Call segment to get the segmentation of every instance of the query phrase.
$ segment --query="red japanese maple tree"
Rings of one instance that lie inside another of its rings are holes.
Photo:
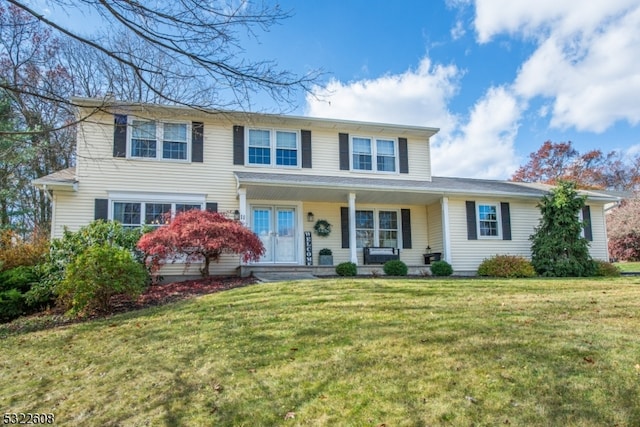
[[[177,215],[166,225],[142,236],[137,245],[139,249],[145,253],[145,262],[151,268],[152,272],[157,271],[161,265],[171,258],[182,255],[186,255],[186,263],[203,262],[203,267],[199,270],[204,277],[209,276],[209,268],[211,261],[217,261],[223,253],[236,254],[241,255],[243,262],[256,261],[264,254],[265,249],[259,238],[250,230],[239,222],[229,219],[218,213],[206,211],[192,210]]]

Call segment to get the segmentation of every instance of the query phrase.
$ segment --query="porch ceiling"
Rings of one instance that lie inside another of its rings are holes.
[[[432,181],[403,179],[399,177],[387,178],[383,176],[335,176],[287,173],[277,173],[242,171],[234,171],[239,188],[245,188],[247,199],[282,200],[293,200],[342,203],[348,200],[348,194],[354,192],[359,203],[394,204],[430,204],[446,196],[480,196],[501,197],[538,200],[550,190],[550,186],[507,181],[449,177],[432,177]],[[592,200],[612,202],[620,199],[604,192],[583,190],[579,192]]]
[[[425,205],[437,202],[442,196],[442,192],[434,191],[426,191],[422,183],[415,181],[380,178],[343,177],[293,174],[279,174],[241,171],[235,173],[239,188],[246,189],[246,199],[271,200],[284,200],[291,201],[295,200],[334,203],[347,203],[349,193],[356,193],[357,203]]]
[[[349,193],[356,192],[357,203],[388,204],[426,205],[438,201],[441,195],[409,191],[403,191],[384,189],[375,190],[371,189],[365,189],[325,187],[310,187],[276,184],[260,184],[254,183],[241,185],[242,188],[246,188],[247,199],[260,200],[277,200],[340,203],[347,203]]]

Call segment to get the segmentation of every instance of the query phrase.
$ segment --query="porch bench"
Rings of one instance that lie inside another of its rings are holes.
[[[391,260],[400,260],[400,250],[396,248],[388,247],[363,247],[364,264],[383,264]]]

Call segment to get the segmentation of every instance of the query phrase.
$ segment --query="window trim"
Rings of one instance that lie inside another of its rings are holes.
[[[275,128],[245,127],[245,138],[244,151],[246,162],[245,160],[245,166],[252,167],[283,168],[288,169],[302,169],[302,153],[301,130],[297,129]],[[269,131],[269,143],[270,163],[266,164],[250,162],[250,149],[251,147],[249,134],[251,130],[264,131]],[[296,165],[283,165],[277,164],[277,133],[280,132],[295,134],[296,138],[296,145],[295,149],[296,155]]]
[[[480,240],[484,239],[489,240],[502,240],[503,231],[502,230],[501,205],[499,202],[476,201],[476,206],[475,206],[477,238]],[[480,225],[481,221],[480,210],[481,206],[489,206],[493,207],[496,211],[496,226],[497,234],[493,236],[482,235]]]
[[[358,212],[373,212],[373,236],[379,245],[381,227],[380,229],[380,212],[395,212],[396,214],[397,227],[395,231],[397,232],[396,244],[395,248],[399,249],[403,249],[402,228],[402,220],[401,209],[379,208],[360,208],[356,210],[356,216]],[[356,248],[360,249],[365,246],[358,246],[357,233],[356,236]],[[356,234],[358,229],[356,224]],[[371,246],[374,247],[379,247],[377,246]]]
[[[377,137],[360,135],[355,135],[349,134],[349,161],[350,171],[362,173],[370,173],[394,175],[399,174],[399,145],[398,138],[394,137],[385,137],[381,136]],[[354,163],[353,159],[354,153],[354,139],[368,139],[371,143],[371,160],[372,168],[371,170],[354,168]],[[378,141],[393,141],[394,157],[394,170],[390,171],[378,170]]]
[[[155,120],[142,118],[128,115],[127,120],[126,158],[134,160],[149,161],[175,162],[180,163],[191,163],[192,149],[192,123],[187,121],[175,120]],[[133,127],[135,121],[140,122],[154,122],[156,125],[156,150],[155,157],[133,156]],[[186,126],[186,155],[185,159],[163,158],[164,144],[164,124],[180,124]]]
[[[109,192],[108,197],[108,219],[114,220],[115,208],[115,203],[136,203],[140,204],[140,217],[141,223],[136,226],[151,225],[145,223],[146,209],[146,204],[171,204],[171,218],[175,217],[176,213],[176,205],[183,204],[200,205],[201,210],[206,210],[206,196],[198,194],[159,193],[155,194],[151,193],[115,192]],[[131,224],[127,224],[126,227],[131,227]]]

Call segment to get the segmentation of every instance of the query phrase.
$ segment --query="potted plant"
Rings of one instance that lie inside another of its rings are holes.
[[[319,251],[319,265],[333,265],[333,260],[332,253],[331,249],[325,248],[324,248]]]

